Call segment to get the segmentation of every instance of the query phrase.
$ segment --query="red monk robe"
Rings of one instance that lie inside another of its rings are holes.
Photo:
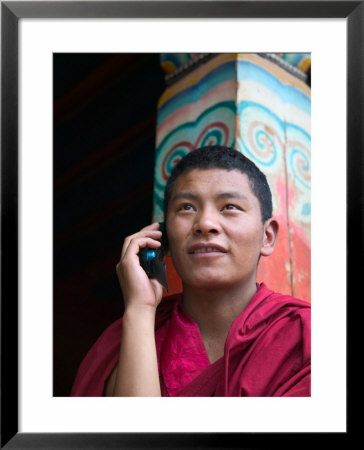
[[[257,396],[261,397],[280,396],[310,396],[311,374],[310,304],[292,297],[275,293],[270,290],[262,283],[246,308],[233,322],[226,339],[224,356],[212,364],[209,361],[197,324],[184,310],[182,304],[182,293],[165,298],[158,307],[156,317],[156,344],[162,396]],[[121,318],[104,332],[87,354],[80,366],[70,396],[102,396],[105,382],[118,360],[121,335]]]

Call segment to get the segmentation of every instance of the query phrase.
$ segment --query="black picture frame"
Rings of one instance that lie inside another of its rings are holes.
[[[345,18],[347,22],[347,236],[347,306],[350,298],[354,296],[355,284],[364,273],[362,261],[355,259],[358,249],[363,250],[363,173],[364,73],[364,1],[160,1],[59,1],[55,2],[39,1],[1,1],[1,8],[1,448],[23,449],[28,448],[48,449],[145,448],[256,448],[279,443],[283,445],[279,433],[136,433],[18,433],[18,422],[18,250],[18,129],[18,22],[22,18],[238,18]],[[295,434],[285,434],[285,444],[306,444],[311,435],[305,433],[299,436]],[[348,440],[351,429],[348,419],[347,433],[334,433],[335,444],[341,445]],[[318,444],[323,441],[327,444],[327,434],[315,433],[314,443]],[[349,376],[349,356],[347,373]]]

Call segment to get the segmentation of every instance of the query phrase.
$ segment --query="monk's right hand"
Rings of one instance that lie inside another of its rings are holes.
[[[159,282],[155,279],[150,279],[140,264],[138,254],[143,247],[157,248],[162,245],[158,240],[162,236],[158,223],[153,223],[134,234],[126,238],[123,245],[120,260],[116,267],[117,276],[123,293],[125,307],[125,311],[132,309],[144,308],[155,311],[162,298],[163,292],[163,288]]]

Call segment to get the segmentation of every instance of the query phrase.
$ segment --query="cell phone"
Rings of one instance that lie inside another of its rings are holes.
[[[165,226],[163,222],[159,222],[160,227],[159,228],[162,232],[162,236],[161,240],[162,246],[156,249],[148,247],[143,248],[139,253],[139,260],[141,265],[149,278],[156,278],[168,292],[168,287],[166,270],[166,266],[163,260],[164,254],[163,250],[166,245]]]

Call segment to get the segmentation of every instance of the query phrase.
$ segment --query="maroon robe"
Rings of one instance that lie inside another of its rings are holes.
[[[310,396],[311,374],[311,357],[310,304],[287,295],[282,295],[271,291],[262,283],[244,310],[233,322],[226,339],[223,357],[212,364],[209,361],[197,323],[183,310],[181,293],[163,299],[157,310],[156,319],[156,345],[162,396]],[[70,396],[102,396],[105,382],[116,364],[119,356],[122,320],[118,319],[104,332],[90,350],[80,365]]]

